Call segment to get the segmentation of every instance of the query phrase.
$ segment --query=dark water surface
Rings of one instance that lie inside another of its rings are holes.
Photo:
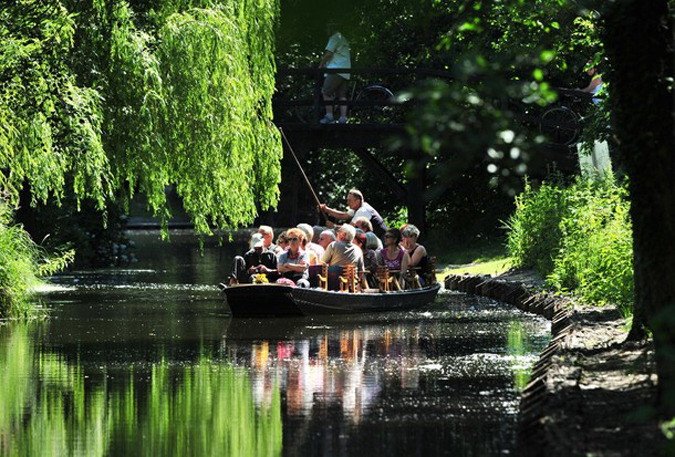
[[[225,277],[233,251],[243,249],[242,239],[222,247],[207,241],[201,258],[198,244],[189,232],[172,232],[172,245],[158,242],[158,232],[134,232],[139,262],[131,268],[82,272],[58,276],[42,301],[53,313],[48,321],[0,325],[0,455],[35,456],[69,455],[86,456],[126,455],[131,456],[246,456],[257,455],[426,456],[430,455],[483,456],[513,454],[519,392],[527,381],[529,369],[549,340],[549,323],[492,301],[442,292],[434,303],[417,312],[326,318],[231,320],[214,285]]]

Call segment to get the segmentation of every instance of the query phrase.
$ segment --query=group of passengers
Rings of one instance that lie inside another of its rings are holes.
[[[251,237],[249,251],[242,256],[235,257],[230,278],[230,284],[258,282],[274,282],[307,287],[315,284],[314,278],[323,265],[330,267],[337,266],[354,265],[361,279],[361,288],[377,288],[376,273],[378,266],[386,266],[391,273],[404,274],[411,266],[423,271],[428,267],[428,257],[425,248],[416,242],[421,232],[413,224],[406,224],[400,229],[387,227],[383,219],[372,206],[366,203],[360,190],[351,189],[347,197],[348,211],[344,212],[321,205],[320,210],[340,220],[351,219],[350,223],[337,226],[329,221],[326,227],[302,223],[281,233],[274,244],[274,233],[271,227],[263,225]]]

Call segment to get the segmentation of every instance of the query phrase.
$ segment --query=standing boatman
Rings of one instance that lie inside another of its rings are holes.
[[[372,225],[374,233],[380,238],[384,235],[388,228],[382,217],[371,205],[364,201],[363,193],[356,189],[351,189],[347,195],[347,203],[349,210],[345,212],[330,208],[324,204],[319,205],[320,210],[340,220],[349,220],[353,226],[355,221],[360,217],[364,217],[370,221]],[[332,228],[333,224],[329,221],[327,226]]]

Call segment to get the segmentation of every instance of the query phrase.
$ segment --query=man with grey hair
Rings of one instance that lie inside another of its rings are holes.
[[[336,236],[335,232],[331,229],[327,229],[322,231],[319,237],[318,244],[325,249],[324,250],[328,248],[329,244],[336,240]]]
[[[272,227],[265,225],[261,225],[257,231],[262,235],[264,242],[264,249],[271,251],[278,258],[284,251],[284,250],[272,242],[274,234]]]
[[[373,230],[378,237],[382,237],[387,230],[387,226],[380,214],[369,204],[364,201],[363,195],[358,189],[351,189],[347,196],[347,203],[349,210],[345,212],[330,208],[324,204],[320,204],[320,210],[340,220],[351,220],[352,226],[360,217],[364,217],[371,223]]]
[[[378,250],[384,247],[382,242],[373,231],[373,226],[369,219],[361,215],[360,217],[353,219],[353,225],[356,227],[361,229],[366,235],[371,234],[374,239],[376,243],[376,247],[371,248],[377,250]],[[368,237],[369,241],[372,237]]]
[[[340,266],[352,264],[356,266],[358,272],[362,272],[365,270],[362,250],[356,245],[352,243],[356,232],[353,226],[345,224],[338,229],[337,240],[333,242],[329,245],[321,259],[322,263],[331,266],[339,265]]]

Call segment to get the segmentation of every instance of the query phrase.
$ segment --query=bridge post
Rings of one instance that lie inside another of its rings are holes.
[[[312,82],[313,82],[313,107],[311,121],[312,124],[319,124],[320,119],[323,117],[321,112],[323,97],[321,90],[322,88],[323,76],[320,69],[315,69]]]

